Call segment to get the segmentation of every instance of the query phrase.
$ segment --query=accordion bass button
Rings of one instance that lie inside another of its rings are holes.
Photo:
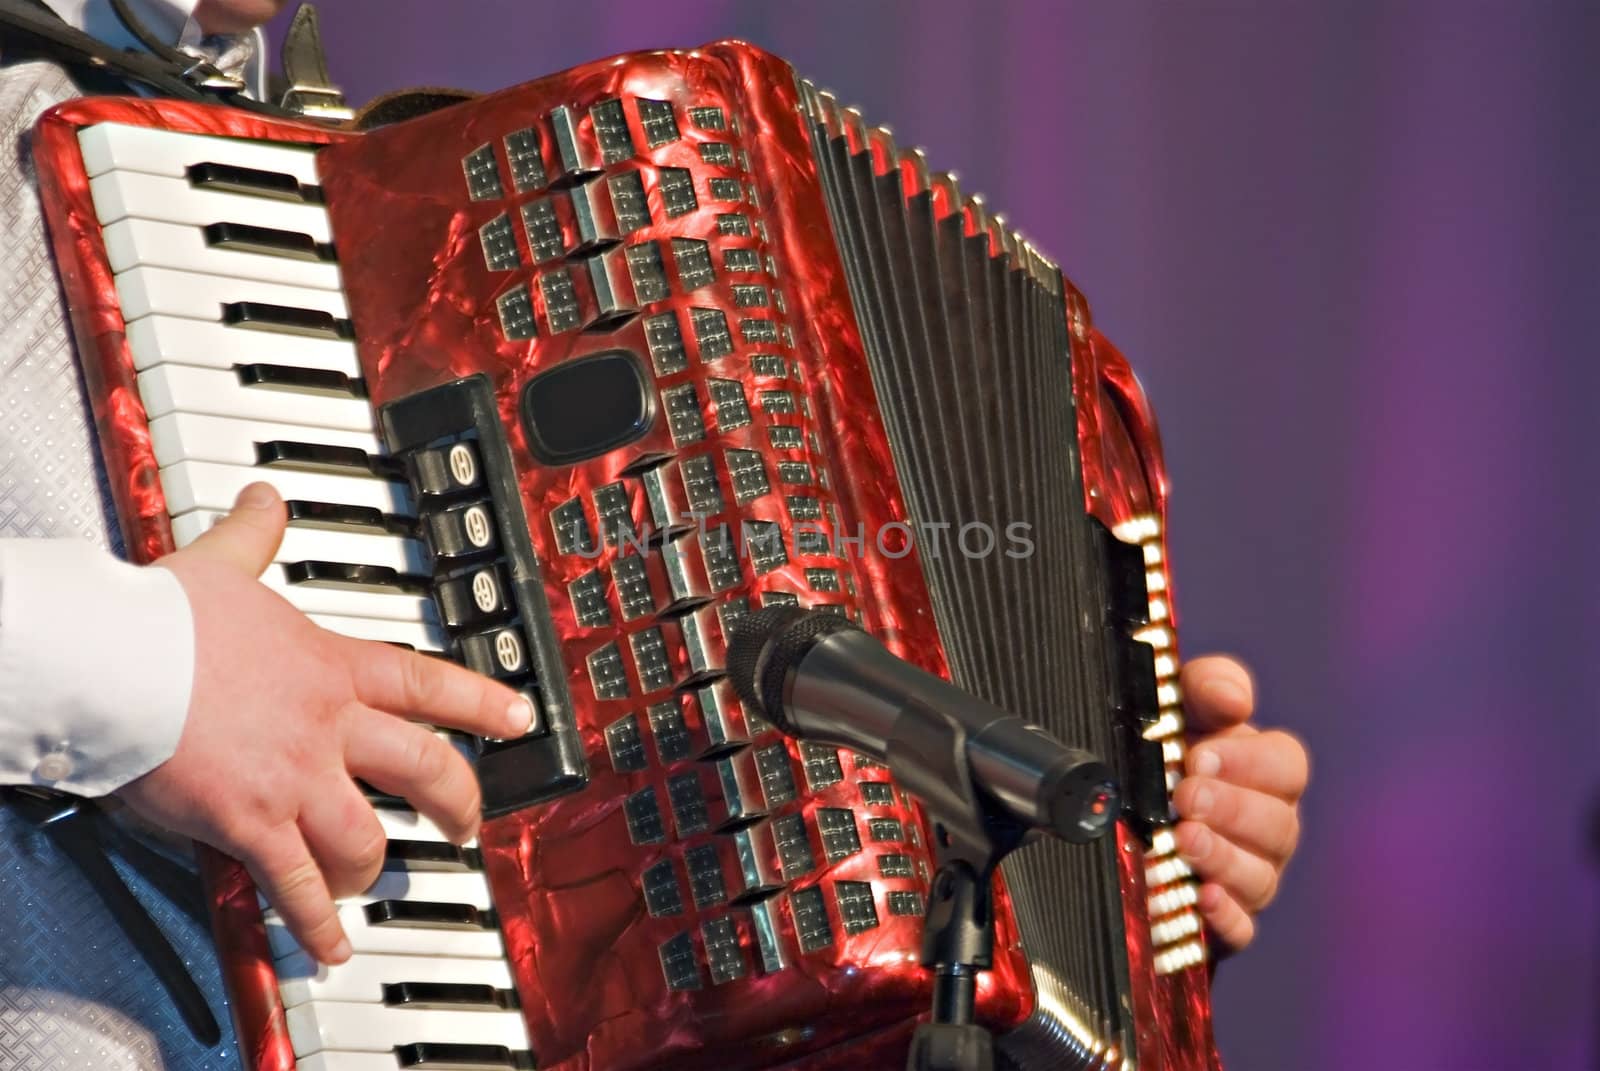
[[[590,330],[614,329],[639,312],[639,301],[626,262],[624,249],[618,247],[586,257],[585,263],[595,304],[595,319],[585,327]]]
[[[567,193],[571,204],[579,251],[596,248],[621,241],[609,184],[599,176],[574,185]]]
[[[669,610],[680,610],[711,599],[711,588],[698,532],[692,531],[666,541],[661,548],[661,559],[668,586]]]
[[[752,749],[746,748],[717,760],[716,764],[719,782],[723,797],[725,813],[718,827],[724,831],[744,831],[767,814],[767,809],[762,793],[761,782]]]
[[[598,145],[583,135],[579,125],[580,114],[568,106],[557,106],[548,115],[560,171],[551,177],[551,185],[570,185],[604,169]]]
[[[730,682],[724,677],[698,687],[693,692],[706,736],[706,753],[711,755],[730,752],[748,743],[750,735],[744,711]]]

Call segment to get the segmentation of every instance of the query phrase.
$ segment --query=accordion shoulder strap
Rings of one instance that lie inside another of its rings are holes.
[[[237,91],[237,84],[226,79],[210,65],[153,40],[150,34],[128,11],[122,0],[114,0],[114,8],[134,35],[152,49],[148,52],[120,49],[71,26],[30,0],[0,0],[0,40],[23,43],[36,54],[74,69],[112,75],[166,97],[185,100],[220,102],[270,114],[283,114],[278,108],[251,99]]]

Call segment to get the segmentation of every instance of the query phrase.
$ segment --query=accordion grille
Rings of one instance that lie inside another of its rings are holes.
[[[885,130],[874,130],[807,82],[801,85],[803,106],[897,471],[952,677],[957,684],[1042,726],[1069,744],[1109,757],[1114,750],[1108,700],[1113,684],[1100,620],[1106,594],[1096,523],[1085,513],[1064,288],[1058,269],[989,214],[979,198],[963,198],[953,177],[928,173],[918,152],[898,150]],[[1001,1055],[1014,1067],[1061,1066],[1065,1049],[1084,1067],[1132,1051],[1124,927],[1114,836],[1083,847],[1046,839],[1014,853],[1002,868],[1033,975],[1037,1004],[1032,1019],[1000,1040]]]

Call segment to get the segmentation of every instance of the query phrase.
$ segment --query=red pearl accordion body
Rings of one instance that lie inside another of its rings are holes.
[[[663,253],[671,293],[648,310],[677,315],[688,347],[691,310],[716,310],[729,325],[757,317],[771,325],[752,337],[730,330],[726,353],[657,376],[663,389],[693,385],[711,444],[771,455],[770,426],[793,426],[796,445],[781,456],[827,476],[806,491],[843,531],[880,532],[907,514],[790,67],[747,44],[723,43],[690,52],[642,53],[601,61],[372,133],[354,134],[200,105],[119,99],[80,100],[55,109],[39,125],[39,177],[117,506],[137,560],[152,561],[173,546],[112,278],[74,136],[82,126],[109,121],[244,138],[326,143],[319,162],[364,370],[374,406],[466,375],[486,373],[498,397],[593,779],[581,792],[485,822],[480,842],[538,1066],[578,1069],[898,1067],[931,985],[917,958],[922,920],[882,909],[890,891],[926,896],[929,854],[921,812],[900,793],[877,816],[898,820],[907,841],[894,847],[922,863],[908,876],[882,877],[870,852],[857,852],[786,884],[794,889],[852,880],[872,886],[880,924],[852,934],[826,897],[835,942],[822,952],[798,953],[790,914],[773,913],[788,964],[763,971],[749,911],[724,907],[658,919],[645,909],[638,878],[649,863],[681,860],[694,838],[635,845],[621,811],[624,798],[652,785],[665,800],[668,777],[697,776],[715,813],[721,790],[704,761],[620,772],[608,758],[605,727],[656,702],[676,703],[701,750],[709,732],[692,693],[653,691],[629,662],[630,699],[599,700],[589,680],[588,657],[611,642],[624,651],[644,627],[659,627],[675,680],[694,673],[685,627],[721,642],[714,612],[586,627],[575,616],[570,586],[584,571],[610,568],[621,551],[610,544],[589,558],[562,552],[548,518],[559,505],[620,484],[635,522],[651,516],[639,473],[682,449],[666,419],[630,445],[569,467],[548,468],[532,459],[516,409],[521,387],[536,373],[594,351],[653,352],[643,315],[606,330],[559,330],[552,324],[544,276],[565,271],[583,323],[603,319],[593,271],[538,260],[523,231],[517,272],[490,271],[478,239],[481,227],[538,200],[563,183],[563,150],[535,120],[562,106],[576,116],[576,150],[599,170],[637,172],[650,221],[625,237],[628,246],[695,235],[721,264],[729,250],[749,250],[757,270],[689,293],[670,254]],[[1090,324],[1086,302],[1070,287],[1066,296],[1087,510],[1110,526],[1165,512],[1166,482],[1154,420],[1125,360]],[[799,593],[808,604],[840,604],[902,656],[935,673],[947,668],[918,560],[868,539],[857,555],[791,561],[742,580],[734,594]],[[1216,1067],[1205,966],[1158,975],[1152,968],[1140,838],[1118,828],[1138,1066],[1150,1071],[1197,1071]],[[242,1053],[254,1071],[290,1071],[294,1064],[253,886],[239,865],[207,851],[205,865]],[[740,978],[687,991],[667,987],[659,959],[662,943],[715,917],[726,918],[748,968]],[[1036,1000],[1004,884],[998,890],[996,961],[979,986],[980,1018],[1000,1032],[1028,1017]],[[522,128],[538,128],[547,186],[519,193],[501,156],[501,196],[471,201],[462,180],[465,156]],[[602,161],[590,107],[603,100],[670,101],[680,136],[657,145],[635,110],[625,112],[634,154]],[[747,422],[724,430],[711,400],[716,378],[795,397],[792,414],[756,408]],[[859,768],[846,752],[840,782],[800,793],[780,810],[815,821],[819,809],[854,807]],[[495,300],[511,282],[528,284],[539,332],[530,342],[508,340]],[[793,547],[792,516],[724,495],[727,507],[707,525],[759,518],[777,525]],[[676,215],[664,205],[663,173],[693,174],[699,205]],[[563,250],[583,245],[582,226],[565,197],[555,206]],[[784,375],[764,380],[751,366],[753,353],[781,356]],[[734,212],[763,223],[746,233],[723,232],[716,217]],[[766,287],[766,306],[743,305],[730,280]],[[738,887],[737,863],[713,831],[727,881]],[[987,224],[969,205],[945,204],[975,231]],[[818,590],[818,567],[842,576],[836,590]],[[718,204],[706,193],[713,178],[736,199]],[[659,559],[650,559],[650,583],[664,588]],[[691,121],[719,109],[725,126]],[[600,205],[602,222],[615,227],[615,205]]]

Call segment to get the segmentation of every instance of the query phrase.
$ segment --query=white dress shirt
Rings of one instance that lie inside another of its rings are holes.
[[[194,673],[195,643],[191,608],[178,579],[164,568],[128,565],[97,544],[81,539],[0,538],[0,784],[34,784],[86,795],[102,795],[153,769],[173,755],[186,719]],[[68,344],[65,319],[48,278],[23,278],[17,264],[33,269],[49,260],[26,155],[10,143],[0,148],[0,239],[0,291],[0,422],[3,435],[50,436],[50,425],[17,428],[29,356]],[[202,47],[202,36],[191,15],[198,0],[131,0],[135,13],[151,31],[179,45]],[[138,47],[105,0],[45,0],[64,21],[121,47]],[[4,499],[49,502],[63,476],[50,467],[17,464],[0,471],[0,481],[31,481],[28,487],[0,488]],[[228,50],[243,63],[246,81],[259,88],[263,64],[258,30],[252,48]],[[5,98],[31,114],[7,116],[23,128],[50,100]],[[0,517],[0,531],[53,530]]]
[[[186,719],[194,671],[194,625],[188,600],[177,578],[165,568],[132,566],[89,542],[69,539],[0,539],[0,783],[38,784],[86,795],[103,795],[154,768],[173,754]]]

